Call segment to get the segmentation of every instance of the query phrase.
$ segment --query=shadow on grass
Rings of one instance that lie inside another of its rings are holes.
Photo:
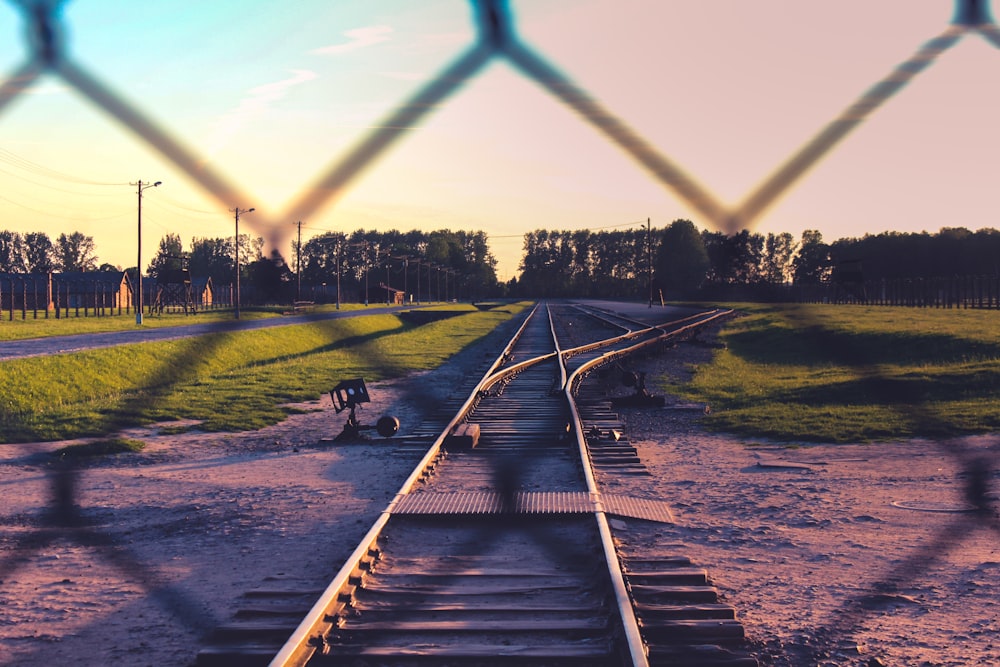
[[[398,335],[413,329],[414,325],[408,325],[404,323],[392,329],[387,329],[365,334],[360,334],[339,339],[327,344],[297,353],[284,355],[263,359],[246,364],[244,368],[257,368],[271,366],[275,364],[295,361],[313,356],[350,348],[373,342],[384,337]]]
[[[800,328],[769,328],[764,335],[763,326],[734,332],[725,337],[732,354],[750,362],[771,365],[797,365],[827,362],[853,366],[863,366],[883,364],[945,364],[977,359],[992,359],[1000,357],[1000,345],[943,334],[852,332],[827,328],[812,321],[805,321]]]
[[[894,377],[854,368],[857,372],[855,378],[846,381],[827,383],[787,390],[775,390],[743,400],[730,401],[730,407],[746,407],[762,401],[770,402],[802,404],[817,407],[827,406],[880,405],[901,409],[907,406],[912,408],[942,402],[993,398],[1000,394],[1000,373],[986,371],[940,374],[929,376],[910,374]]]

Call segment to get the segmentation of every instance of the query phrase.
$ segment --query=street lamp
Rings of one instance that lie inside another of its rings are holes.
[[[420,296],[420,270],[421,258],[413,258],[413,260],[416,265],[415,288],[415,294],[417,305],[421,305]]]
[[[408,271],[409,257],[405,256],[401,258],[403,262],[403,270],[404,284],[403,299],[405,304],[408,297]]]
[[[428,281],[428,289],[427,302],[429,303],[433,302],[433,296],[432,283],[431,270],[437,267],[436,265],[428,261],[427,263],[428,271],[427,279]]]
[[[647,218],[646,238],[647,270],[647,278],[649,297],[649,303],[648,307],[652,309],[653,301],[652,268],[651,249],[651,222],[650,218]]]
[[[391,262],[391,256],[387,255],[386,260],[386,305],[389,307],[391,299],[390,274]]]
[[[141,256],[142,252],[141,221],[142,194],[144,190],[153,187],[158,187],[163,182],[159,181],[151,184],[145,184],[140,180],[132,185],[137,185],[138,209],[137,261],[137,290],[136,313],[136,325],[143,325],[143,302]]]
[[[229,210],[235,214],[235,266],[236,270],[235,279],[236,283],[235,308],[235,319],[240,319],[240,272],[239,249],[239,231],[238,229],[239,217],[241,213],[251,213],[255,211],[255,208],[243,209],[237,207]]]
[[[341,268],[341,262],[342,246],[341,239],[338,238],[336,248],[336,270],[337,274],[336,287],[336,309],[340,311],[341,305],[341,290],[340,286]]]

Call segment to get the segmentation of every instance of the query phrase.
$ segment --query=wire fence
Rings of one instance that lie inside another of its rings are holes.
[[[71,276],[60,274],[0,274],[0,320],[57,319],[119,316],[133,314],[136,308],[133,290],[122,272],[104,276],[93,273],[82,273]],[[234,302],[234,287],[229,284],[215,286],[210,283],[188,284],[158,284],[154,282],[143,285],[143,311],[149,315],[168,313],[189,313],[219,309],[231,309]]]
[[[515,32],[516,18],[504,0],[472,0],[477,23],[477,37],[438,74],[393,109],[351,150],[336,160],[296,197],[280,217],[286,220],[304,219],[350,188],[368,165],[392,150],[402,135],[425,119],[494,61],[502,61],[575,112],[598,133],[625,152],[653,178],[695,210],[704,225],[730,234],[753,226],[776,199],[798,183],[806,171],[951,47],[968,36],[979,36],[1000,49],[1000,30],[992,19],[987,0],[957,0],[953,22],[843,110],[734,207],[728,205],[566,75]],[[66,50],[63,1],[11,0],[28,26],[28,56],[0,85],[0,116],[44,76],[53,76],[130,130],[141,143],[157,152],[222,205],[251,200],[247,194],[161,126],[123,92],[111,88]],[[197,632],[214,624],[193,592],[177,589],[154,567],[91,525],[79,505],[78,488],[86,472],[69,462],[58,465],[49,476],[53,500],[35,528],[0,560],[0,583],[24,565],[25,558],[59,538],[93,546],[104,561],[142,583],[146,593],[186,627]],[[893,592],[923,576],[951,550],[960,549],[965,541],[983,531],[1000,532],[990,486],[997,475],[994,458],[998,445],[974,451],[955,441],[941,442],[940,448],[962,466],[963,497],[975,509],[944,525],[932,539],[869,584],[870,593]],[[813,648],[813,665],[828,648],[858,630],[877,613],[859,599],[847,599],[835,617],[826,620],[815,634],[825,640]],[[197,344],[183,345],[181,355],[170,361],[194,369],[225,345],[225,335]],[[273,247],[281,247],[291,238],[292,228],[249,218],[244,223],[262,235]],[[842,361],[860,377],[878,376],[877,366],[861,364],[845,349]],[[994,286],[985,297],[980,289],[973,298],[993,304],[997,299]],[[121,409],[126,410],[130,401],[149,401],[148,395],[122,399]],[[821,332],[823,322],[801,321],[801,325]],[[166,384],[179,381],[164,368],[150,372],[172,378]]]

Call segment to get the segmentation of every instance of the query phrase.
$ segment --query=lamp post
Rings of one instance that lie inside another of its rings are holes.
[[[340,284],[341,268],[340,264],[341,260],[342,247],[341,240],[338,239],[336,247],[336,273],[337,271],[336,279],[336,309],[340,311],[341,305],[341,295]]]
[[[239,231],[238,227],[240,214],[244,213],[248,214],[254,212],[256,208],[242,209],[237,207],[231,210],[235,215],[235,270],[236,268],[235,279],[236,292],[235,299],[235,319],[240,319],[240,271],[239,248]]]
[[[414,258],[407,257],[407,264],[412,261],[416,266],[415,289],[415,293],[414,297],[418,306],[420,303],[420,264],[422,260],[418,257],[412,257]]]
[[[145,184],[140,180],[136,183],[131,185],[137,185],[138,209],[137,262],[137,289],[136,312],[136,325],[143,325],[143,302],[141,257],[142,253],[141,220],[142,194],[144,190],[153,187],[158,187],[163,182],[159,181],[151,184]]]
[[[652,309],[653,301],[652,268],[651,249],[651,223],[650,218],[647,218],[646,240],[647,268],[647,278],[649,297],[649,303],[648,307]]]
[[[404,291],[404,295],[403,299],[405,304],[408,297],[408,269],[409,257],[405,256],[402,258],[403,262]]]
[[[428,269],[428,294],[427,299],[428,303],[434,302],[433,301],[432,281],[431,274],[431,269],[435,268],[435,264],[429,262],[427,263]]]
[[[364,304],[367,308],[369,304],[369,285],[368,281],[370,270],[370,256],[367,243],[364,250],[365,252],[365,285]]]
[[[387,255],[386,258],[386,304],[387,306],[391,305],[390,301],[391,301],[390,273],[391,263],[391,256]]]
[[[408,296],[408,266],[410,258],[408,255],[394,256],[388,255],[387,262],[394,260],[399,260],[401,263],[401,267],[403,275],[404,288],[402,292],[403,296],[402,302],[405,306]]]

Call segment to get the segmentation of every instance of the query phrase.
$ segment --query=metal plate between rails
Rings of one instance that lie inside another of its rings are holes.
[[[581,514],[595,512],[597,500],[592,493],[584,492],[519,492],[507,498],[497,492],[447,493],[420,492],[406,495],[393,507],[392,514],[415,515],[488,515],[511,514],[539,515],[548,514]],[[607,514],[623,517],[668,523],[673,523],[673,517],[668,503],[660,500],[603,494],[599,498]]]

